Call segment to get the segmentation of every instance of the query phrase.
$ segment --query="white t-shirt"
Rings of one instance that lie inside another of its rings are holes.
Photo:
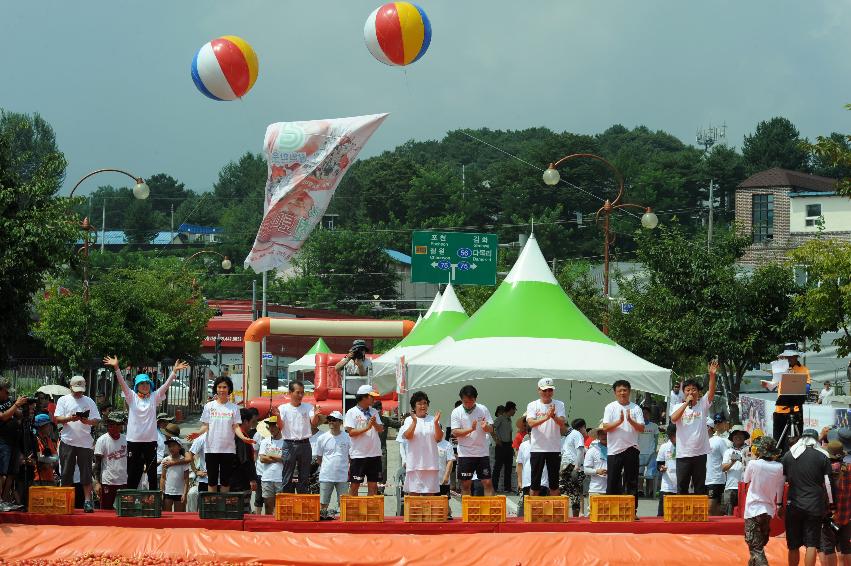
[[[561,452],[561,426],[553,419],[549,419],[540,425],[531,429],[531,452]],[[551,404],[545,404],[538,400],[533,401],[528,404],[526,410],[527,423],[529,419],[539,419],[545,416],[548,412],[551,405],[555,405],[555,416],[565,418],[565,410],[563,402],[553,399]]]
[[[157,476],[161,476],[162,470],[161,462],[166,457],[165,437],[161,430],[157,429],[157,470],[156,472]]]
[[[726,440],[719,436],[714,435],[709,439],[710,449],[707,456],[707,463],[705,485],[720,485],[726,483],[725,475],[721,468],[725,452],[728,446]]]
[[[350,437],[351,444],[350,455],[351,459],[374,457],[380,457],[382,454],[379,434],[375,428],[370,428],[367,432],[359,435]],[[344,427],[354,429],[363,429],[367,424],[370,417],[375,416],[377,424],[382,425],[379,411],[371,407],[368,410],[369,417],[356,405],[347,411],[344,418]]]
[[[282,437],[277,439],[271,438],[263,438],[260,443],[259,454],[262,455],[282,458],[285,441]],[[274,482],[281,482],[283,473],[283,461],[275,461],[277,462],[263,464],[263,468],[261,476],[261,481]]]
[[[598,475],[597,470],[603,469],[607,470],[607,457],[603,456],[599,441],[593,441],[585,455],[583,464],[584,472],[590,479],[588,492],[597,494],[606,493],[607,487],[607,475]]]
[[[476,403],[472,411],[468,413],[461,404],[453,410],[450,417],[450,428],[455,429],[469,429],[474,421],[478,422],[476,428],[471,434],[457,438],[458,457],[482,457],[489,456],[488,434],[482,429],[484,423],[493,425],[493,419],[486,406]]]
[[[128,386],[122,385],[122,389],[128,409],[127,438],[128,442],[152,442],[157,440],[157,433],[156,416],[159,404],[165,399],[166,393],[174,378],[172,373],[161,387],[152,392],[148,397],[142,399]]]
[[[676,434],[678,458],[700,456],[708,453],[710,449],[708,428],[706,424],[710,407],[707,393],[698,400],[693,407],[687,407],[676,424],[677,430]],[[675,411],[679,409],[682,404],[675,407]]]
[[[290,403],[279,405],[280,414],[283,427],[282,432],[283,438],[287,440],[298,440],[309,439],[311,436],[311,426],[310,421],[315,414],[313,405],[306,403],[301,403],[297,408]]]
[[[747,494],[744,511],[744,519],[756,517],[761,514],[767,514],[774,518],[776,511],[775,502],[782,501],[785,479],[783,472],[783,467],[781,463],[759,459],[750,461],[745,469],[742,481],[750,484]]]
[[[366,376],[360,376],[359,370],[357,366],[353,360],[349,360],[342,370],[346,376],[351,376],[364,377]],[[370,358],[365,358],[361,361],[368,374],[365,375],[371,375],[373,366]]]
[[[585,448],[583,435],[577,429],[573,429],[562,439],[562,445],[561,462],[562,468],[572,463],[576,466],[582,466],[584,459],[584,450]]]
[[[442,482],[446,471],[447,466],[449,461],[455,461],[456,459],[454,452],[454,449],[451,443],[445,439],[437,444],[439,461],[438,476],[439,481]]]
[[[522,484],[521,488],[531,487],[531,442],[527,436],[521,444],[517,453],[517,463],[522,466],[521,472],[522,476]],[[541,478],[541,486],[549,487],[548,480],[548,471],[545,463]]]
[[[258,456],[260,445],[265,438],[260,432],[256,432],[252,439],[255,441],[255,447],[257,451],[255,455],[255,469],[256,475],[262,478],[264,467],[265,469],[265,464],[261,463]]]
[[[651,454],[656,451],[659,432],[659,426],[653,422],[645,423],[645,428],[644,432],[639,434],[639,448],[640,454]]]
[[[666,493],[673,494],[677,493],[676,461],[677,453],[676,446],[668,439],[658,450],[656,461],[663,462],[667,469],[661,476],[661,484],[660,491]]]
[[[423,470],[439,470],[439,459],[437,445],[435,438],[435,423],[433,414],[422,418],[418,418],[413,436],[407,440],[406,471]],[[413,416],[407,416],[398,433],[402,436],[413,424]]]
[[[742,481],[748,449],[747,446],[743,446],[741,449],[731,448],[726,449],[723,456],[722,464],[728,464],[733,463],[726,473],[726,477],[725,490],[737,490],[739,482]],[[739,458],[736,462],[733,459],[733,454],[738,454]]]
[[[165,488],[164,493],[168,495],[183,495],[185,484],[185,478],[184,473],[189,470],[189,465],[184,463],[180,464],[171,465],[165,469]],[[166,459],[174,461],[170,454]]]
[[[834,389],[830,388],[832,389],[828,390],[822,389],[819,394],[819,401],[823,403],[825,399],[827,399],[830,397],[834,396]]]
[[[206,432],[195,439],[191,445],[190,450],[197,462],[196,465],[196,470],[206,472],[205,450],[206,446]],[[197,477],[199,483],[208,483],[206,475],[205,477]]]
[[[205,404],[200,422],[208,424],[206,454],[235,454],[236,450],[234,426],[238,426],[242,422],[239,408],[235,403],[229,402],[223,404],[215,399]]]
[[[631,447],[638,447],[639,432],[624,418],[623,422],[616,428],[609,430],[607,436],[608,455],[614,455],[619,454]],[[634,421],[643,424],[643,410],[636,404],[631,402],[627,405],[622,405],[617,401],[613,401],[604,408],[603,423],[613,423],[619,421],[625,409],[629,411]]]
[[[84,395],[77,399],[72,393],[61,397],[58,401],[54,413],[56,417],[66,417],[81,412],[90,411],[88,419],[93,420],[100,420],[100,414],[94,400]],[[91,425],[86,425],[79,421],[70,421],[63,424],[60,436],[61,442],[70,446],[91,449],[94,443],[91,433]]]
[[[672,389],[668,399],[668,408],[667,415],[669,420],[675,409],[680,404],[684,401],[684,393],[681,391],[676,394]]]
[[[401,434],[398,434],[396,440],[399,444],[400,458],[401,464],[403,468],[406,466],[407,456],[407,441],[403,438]]]
[[[322,458],[319,473],[319,482],[344,482],[348,481],[349,456],[351,451],[352,439],[347,433],[343,432],[335,436],[328,430],[319,436],[316,447],[316,455]]]
[[[95,443],[94,450],[94,454],[102,457],[101,472],[101,483],[105,485],[118,486],[127,484],[127,443],[126,438],[123,434],[117,439],[113,439],[107,432],[99,437]]]

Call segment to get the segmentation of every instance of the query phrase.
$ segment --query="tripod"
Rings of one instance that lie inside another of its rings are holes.
[[[803,408],[799,405],[789,407],[790,409],[786,422],[779,435],[775,435],[775,439],[777,443],[778,448],[784,452],[790,447],[792,439],[799,437],[803,429]],[[794,408],[800,408],[796,412]]]

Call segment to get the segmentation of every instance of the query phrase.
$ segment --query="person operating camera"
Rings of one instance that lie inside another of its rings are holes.
[[[365,377],[371,372],[372,366],[372,361],[365,356],[369,349],[365,341],[361,339],[353,340],[352,346],[348,354],[335,365],[336,372],[343,373],[347,376],[358,376]]]

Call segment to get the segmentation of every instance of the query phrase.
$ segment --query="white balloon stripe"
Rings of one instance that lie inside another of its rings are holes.
[[[206,43],[201,49],[198,54],[197,67],[199,75],[205,87],[215,96],[223,100],[235,100],[237,97],[226,78],[217,59],[212,47],[211,43]]]

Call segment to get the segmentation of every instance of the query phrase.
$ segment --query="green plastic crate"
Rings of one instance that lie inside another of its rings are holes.
[[[246,501],[250,501],[252,492],[227,492],[223,493],[213,492],[199,492],[199,515],[201,519],[211,519],[242,520],[244,517],[244,513]]]
[[[156,490],[118,490],[116,498],[117,510],[118,517],[134,517],[157,518],[161,517],[162,511],[162,502],[163,496],[162,491]]]

